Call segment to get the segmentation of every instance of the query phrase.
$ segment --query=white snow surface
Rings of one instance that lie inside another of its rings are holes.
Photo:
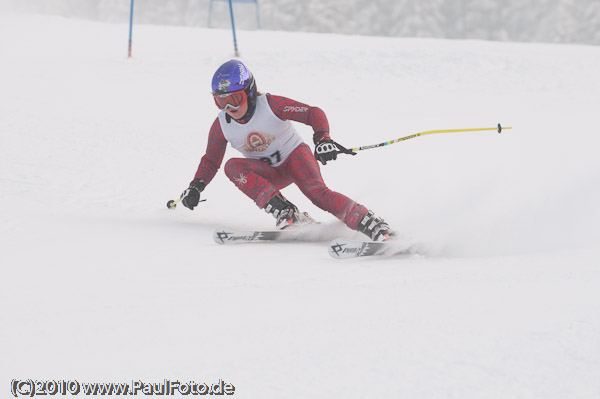
[[[375,144],[425,130],[511,126],[513,130],[430,135],[346,156],[321,168],[328,185],[373,209],[399,232],[403,242],[421,245],[420,256],[335,260],[327,254],[327,242],[218,246],[211,236],[217,226],[271,229],[275,221],[241,193],[220,171],[202,195],[208,200],[192,212],[181,206],[169,211],[164,205],[187,187],[205,150],[208,130],[217,112],[209,92],[213,70],[233,55],[229,30],[173,27],[136,26],[133,59],[126,59],[127,26],[44,16],[3,15],[0,24],[0,313],[0,393],[8,398],[11,378],[74,379],[81,381],[160,381],[164,378],[213,382],[221,378],[236,386],[235,398],[596,398],[600,397],[600,187],[598,108],[600,93],[600,48],[588,46],[365,37],[315,33],[245,32],[242,59],[255,74],[260,91],[287,96],[323,108],[329,117],[332,137],[347,147]],[[361,237],[305,199],[296,187],[288,187],[283,193],[336,236]],[[296,124],[305,141],[311,142],[311,128]],[[226,158],[239,155],[229,149]]]

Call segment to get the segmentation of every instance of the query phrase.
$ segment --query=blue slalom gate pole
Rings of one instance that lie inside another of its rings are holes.
[[[131,0],[130,14],[129,31],[128,53],[128,58],[131,58],[132,54],[132,30],[133,16],[134,4],[134,0]]]
[[[233,36],[234,46],[235,57],[239,57],[239,54],[237,44],[236,34],[234,20],[233,9],[232,4],[232,0],[229,0],[229,5],[230,15],[232,27]]]

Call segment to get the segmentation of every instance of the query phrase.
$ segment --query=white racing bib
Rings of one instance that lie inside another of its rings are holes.
[[[232,119],[227,123],[225,111],[221,111],[218,116],[224,136],[229,143],[246,157],[263,161],[275,167],[281,165],[289,156],[294,149],[303,142],[290,121],[283,121],[274,114],[269,105],[265,95],[258,95],[255,113],[247,124],[241,124]]]

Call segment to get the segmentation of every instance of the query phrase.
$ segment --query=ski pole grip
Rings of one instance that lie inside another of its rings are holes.
[[[338,146],[339,153],[342,153],[351,155],[355,155],[358,153],[351,151],[353,150],[349,150],[338,143],[336,143],[337,148]]]

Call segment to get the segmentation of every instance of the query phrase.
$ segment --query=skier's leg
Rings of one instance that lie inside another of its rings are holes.
[[[258,160],[252,159],[233,158],[228,161],[225,166],[225,173],[234,184],[249,197],[254,200],[257,205],[268,213],[272,214],[277,220],[276,226],[281,229],[286,228],[296,223],[308,221],[307,217],[300,213],[295,205],[287,200],[280,192],[281,189],[289,185],[292,181],[282,175],[278,169],[272,167],[266,163]]]
[[[332,191],[325,185],[317,162],[310,149],[306,144],[302,144],[295,149],[283,165],[285,175],[291,179],[300,189],[315,205],[321,209],[331,213],[353,230],[357,230],[360,218],[368,212],[367,208],[342,194]]]
[[[291,180],[283,177],[277,169],[272,167],[266,163],[255,159],[233,158],[227,161],[224,168],[225,173],[230,180],[243,192],[255,202],[260,209],[265,208],[269,201],[274,197],[280,194],[279,190],[290,184]]]
[[[333,214],[350,228],[362,232],[374,240],[387,239],[393,232],[383,220],[375,215],[364,206],[341,194],[330,190],[323,181],[319,166],[310,149],[306,144],[302,144],[294,151],[282,166],[282,174],[290,178],[311,201],[318,207]]]

